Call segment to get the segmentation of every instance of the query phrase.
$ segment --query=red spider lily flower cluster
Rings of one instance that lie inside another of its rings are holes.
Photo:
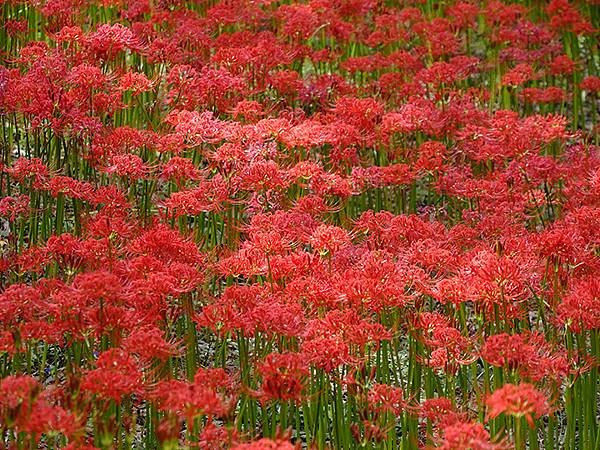
[[[0,449],[110,449],[114,448],[291,449],[301,448],[596,449],[600,440],[598,417],[600,344],[600,66],[598,61],[599,1],[358,0],[254,1],[0,0],[0,330]]]
[[[502,413],[519,417],[525,417],[530,425],[534,427],[534,419],[543,415],[548,414],[549,410],[546,397],[533,386],[527,383],[517,385],[507,384],[495,391],[486,401],[489,408],[488,416],[491,418],[495,417]]]

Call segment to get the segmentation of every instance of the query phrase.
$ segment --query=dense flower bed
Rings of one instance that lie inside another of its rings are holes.
[[[0,449],[54,448],[351,449],[599,449],[600,157],[598,117],[600,4],[596,1],[537,1],[315,0],[296,2],[269,0],[2,0],[0,93]]]

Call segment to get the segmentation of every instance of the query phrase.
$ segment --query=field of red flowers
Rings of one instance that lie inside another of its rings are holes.
[[[284,0],[0,0],[0,417],[0,449],[353,449],[600,449],[600,124],[600,1],[580,1]]]

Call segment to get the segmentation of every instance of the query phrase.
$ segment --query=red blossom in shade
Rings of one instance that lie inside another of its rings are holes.
[[[463,415],[456,411],[450,399],[443,397],[426,399],[419,407],[419,416],[429,420],[433,423],[443,428],[456,423],[460,422],[464,419]]]
[[[549,68],[549,72],[554,75],[569,75],[573,73],[577,66],[576,62],[572,60],[569,56],[565,55],[559,55],[553,59],[550,63]]]
[[[502,78],[502,84],[506,86],[517,86],[521,85],[530,80],[534,79],[536,75],[534,69],[530,65],[526,64],[520,64],[515,67],[506,73]]]
[[[49,404],[49,403],[41,399],[35,402],[30,410],[22,413],[17,417],[15,425],[16,430],[39,436],[44,433],[61,433],[69,437],[81,432],[81,426],[72,413],[59,406]]]
[[[14,338],[12,332],[8,331],[0,331],[0,354],[4,353],[8,353],[10,355],[14,354],[15,350],[16,350],[15,345]]]
[[[258,372],[262,378],[261,390],[257,393],[262,402],[273,400],[290,401],[298,401],[301,399],[307,378],[309,374],[308,366],[304,355],[295,353],[270,353],[258,366]]]
[[[590,93],[595,93],[600,92],[600,77],[594,76],[589,76],[585,78],[584,78],[580,84],[581,89],[586,91]]]
[[[533,349],[529,347],[525,347],[525,341],[522,335],[511,335],[505,333],[494,335],[487,338],[481,350],[481,355],[486,362],[495,366],[507,366],[513,368],[529,360]]]
[[[406,403],[404,400],[403,390],[401,388],[383,384],[374,384],[368,393],[368,400],[369,408],[378,413],[389,413],[399,416],[406,407]]]
[[[20,195],[16,196],[7,196],[1,199],[0,200],[0,216],[8,217],[10,221],[15,221],[18,216],[23,215],[28,212],[30,200],[29,196],[25,195]]]
[[[40,389],[40,385],[33,377],[26,375],[19,375],[15,376],[9,376],[0,380],[0,413],[5,414],[10,410],[14,410],[18,408],[28,409],[39,393]]]
[[[208,450],[219,450],[225,448],[231,448],[236,442],[240,441],[237,430],[226,427],[215,425],[214,421],[209,421],[202,430],[202,432],[199,440],[200,448]],[[175,439],[177,435],[174,433],[173,438]]]

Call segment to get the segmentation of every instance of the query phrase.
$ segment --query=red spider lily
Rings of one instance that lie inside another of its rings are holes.
[[[210,450],[215,449],[215,450],[232,447],[240,440],[237,431],[233,430],[229,427],[216,426],[214,422],[210,421],[203,428],[199,441],[199,446],[204,449]],[[178,437],[174,433],[173,438]],[[194,445],[192,442],[190,445]]]
[[[273,440],[267,438],[263,438],[255,442],[239,444],[233,447],[232,446],[232,450],[297,450],[300,448],[300,444],[294,445],[288,441],[279,439]]]
[[[485,342],[481,350],[482,358],[490,364],[500,367],[507,367],[518,370],[522,377],[538,381],[545,377],[561,380],[569,372],[569,365],[565,351],[552,351],[548,342],[544,341],[543,336],[537,334],[527,335],[509,335],[504,333],[498,335],[490,336]]]
[[[434,136],[441,135],[446,121],[442,114],[430,101],[413,98],[410,102],[400,107],[398,111],[389,112],[383,116],[381,124],[381,131],[384,137],[388,139],[395,133],[407,133],[422,132],[426,134]]]
[[[49,175],[49,170],[43,163],[41,159],[37,158],[28,159],[26,158],[18,158],[10,168],[4,168],[4,171],[10,175],[17,183],[22,183],[27,179],[32,179],[34,187],[40,187]]]
[[[188,420],[188,422],[199,416],[204,415],[220,417],[225,417],[231,412],[237,402],[234,394],[232,380],[222,369],[199,369],[196,374],[192,383],[176,380],[162,381],[157,384],[150,395],[158,402],[160,409],[180,414]]]
[[[11,197],[9,196],[0,199],[0,216],[8,217],[11,221],[15,221],[18,216],[24,215],[28,212],[29,208],[30,198],[26,195],[20,195]]]
[[[68,437],[73,436],[81,432],[82,427],[72,413],[59,406],[51,405],[42,400],[38,400],[33,405],[30,411],[26,414],[21,415],[17,417],[14,425],[16,430],[38,436],[51,433],[60,433]]]
[[[302,346],[302,352],[311,363],[325,371],[330,372],[344,364],[353,364],[357,361],[350,355],[350,350],[346,344],[341,339],[334,337],[327,336],[319,339],[306,340]]]
[[[13,410],[19,408],[27,409],[30,404],[34,401],[38,394],[40,387],[38,382],[32,377],[25,375],[19,376],[10,376],[2,379],[0,383],[0,392],[3,392],[1,405],[3,410]],[[9,411],[3,411],[5,414]]]
[[[481,350],[482,356],[484,360],[493,365],[498,366],[508,365],[510,367],[515,367],[522,363],[526,362],[530,357],[530,352],[534,351],[532,347],[523,348],[525,344],[523,336],[517,335],[500,334],[500,335],[489,336]]]
[[[560,29],[569,29],[576,33],[587,33],[592,32],[593,28],[590,24],[586,22],[577,9],[566,0],[553,0],[546,6],[546,11],[550,16],[550,22],[553,27]]]
[[[523,84],[528,81],[535,79],[535,71],[530,65],[526,64],[519,64],[508,72],[502,77],[502,84],[506,86],[518,86]]]
[[[136,51],[140,49],[140,43],[135,37],[130,29],[120,24],[103,24],[98,27],[96,31],[84,37],[84,44],[94,53],[100,57],[110,59],[115,57],[118,53],[127,49]]]
[[[142,374],[137,363],[134,360],[126,351],[118,349],[112,349],[100,354],[96,363],[97,369],[90,370],[84,374],[81,385],[81,389],[97,395],[101,398],[112,399],[117,402],[121,401],[123,396],[140,393],[143,385]]]
[[[86,200],[95,206],[102,206],[103,211],[114,213],[119,210],[122,216],[123,210],[127,210],[129,207],[129,203],[124,193],[120,189],[115,186],[102,186],[93,191]]]
[[[262,402],[274,400],[289,401],[294,401],[296,402],[301,400],[309,372],[306,360],[302,354],[284,353],[283,354],[271,353],[259,364],[258,371],[262,378],[261,388],[256,394]]]
[[[260,236],[271,232],[281,235],[282,246],[281,250],[288,250],[295,245],[308,242],[318,225],[318,221],[308,213],[291,211],[278,211],[273,213],[257,214],[253,216],[248,227],[244,229],[249,235],[251,240],[254,240],[254,236]]]
[[[465,419],[462,414],[458,413],[455,409],[450,399],[443,397],[433,398],[425,400],[419,407],[418,410],[419,416],[429,420],[443,429],[451,425],[462,422]]]
[[[424,38],[431,53],[432,57],[437,58],[444,56],[453,54],[457,52],[459,48],[459,43],[458,39],[452,31],[450,22],[447,19],[441,18],[435,18],[429,22],[425,21],[415,24],[413,30]]]
[[[390,413],[399,416],[406,406],[406,402],[404,400],[403,389],[383,384],[376,384],[368,391],[368,398],[369,408],[378,413]]]
[[[558,318],[560,322],[568,326],[576,332],[583,330],[592,330],[600,328],[600,310],[598,306],[600,302],[600,284],[595,276],[577,280],[558,306]]]
[[[204,142],[217,142],[228,136],[227,123],[214,118],[213,114],[207,111],[200,113],[195,111],[179,110],[175,110],[168,115],[164,121],[168,124],[174,127],[175,133],[183,138],[186,146],[193,147],[201,144]]]
[[[428,329],[423,329],[424,333],[423,340],[426,345],[432,348],[428,363],[427,364],[433,368],[440,369],[452,374],[456,373],[460,365],[467,365],[472,363],[477,358],[470,354],[471,342],[455,328],[442,325],[431,327],[431,335],[427,334]]]
[[[195,244],[177,232],[164,225],[157,225],[146,230],[138,237],[132,240],[127,246],[127,251],[132,255],[151,255],[165,262],[178,262],[196,265],[204,263],[204,258]]]
[[[290,242],[283,236],[274,230],[272,231],[260,231],[252,233],[251,238],[250,245],[268,258],[271,255],[280,254],[285,253],[291,249]]]
[[[0,381],[0,393],[2,393],[2,400],[0,400],[0,416],[5,424],[12,426],[20,432],[24,432],[39,436],[43,433],[54,432],[59,432],[69,437],[80,431],[81,425],[73,414],[58,406],[50,404],[41,389],[39,383],[30,377],[24,376],[8,376]]]
[[[596,66],[597,2],[475,2],[468,0],[382,2],[375,0],[248,1],[0,0],[4,29],[0,31],[0,122],[0,447],[65,446],[72,448],[110,447],[290,448],[416,447],[490,449],[509,448],[500,435],[510,436],[518,448],[534,447],[538,438],[547,447],[586,448],[598,441],[595,412],[600,258],[600,155],[596,105],[600,84]],[[539,420],[556,406],[557,416]],[[526,419],[535,429],[521,430]]]
[[[150,91],[153,87],[153,82],[146,77],[144,73],[128,72],[120,77],[119,82],[119,89],[123,91],[131,91],[134,96],[141,94],[141,93]]]
[[[365,432],[361,433],[359,426],[356,423],[351,425],[350,431],[354,439],[359,442],[372,442],[372,441],[380,443],[384,441],[387,434],[389,430],[367,420],[362,420],[362,426]]]
[[[253,123],[258,121],[260,117],[264,115],[263,108],[261,104],[255,101],[247,101],[243,100],[239,101],[231,112],[232,116],[236,119],[243,118],[247,122]]]
[[[520,95],[526,103],[559,103],[563,102],[567,99],[567,95],[565,91],[561,88],[557,87],[550,87],[545,89],[535,88],[526,88],[521,91]]]
[[[499,258],[495,255],[490,253],[481,253],[474,259],[471,270],[473,275],[472,282],[476,286],[477,298],[489,312],[494,304],[499,306],[507,318],[518,316],[520,312],[520,305],[529,295],[524,269],[518,263],[507,258]]]
[[[316,319],[309,322],[303,337],[302,351],[311,363],[329,372],[341,364],[353,362],[354,358],[351,354],[350,345],[354,345],[363,350],[368,343],[378,344],[380,341],[390,339],[390,333],[380,324],[372,323],[366,320],[361,320],[353,310],[341,311],[336,311],[329,312],[323,319]]]
[[[63,448],[66,450],[98,450],[98,447],[96,447],[91,444],[83,442],[73,442],[71,443],[70,443]]]
[[[286,97],[291,101],[297,96],[302,87],[302,82],[299,76],[298,72],[290,70],[279,70],[269,74],[269,83],[278,93]]]
[[[57,43],[80,43],[83,36],[83,30],[78,26],[63,26],[54,36]]]
[[[46,188],[55,198],[62,194],[68,197],[80,199],[89,199],[93,194],[94,190],[93,186],[89,183],[77,180],[67,176],[52,176],[47,182]]]
[[[327,255],[330,257],[342,248],[350,244],[350,238],[347,232],[341,228],[323,225],[319,225],[314,232],[309,241],[312,247],[318,252],[323,255]]]
[[[46,294],[40,287],[15,283],[11,285],[0,294],[0,304],[2,304],[2,308],[0,315],[2,322],[6,326],[13,325],[33,319],[38,313],[44,309],[43,304],[44,304],[43,295]]]
[[[283,23],[282,31],[285,35],[290,36],[296,39],[306,39],[315,33],[321,25],[325,25],[324,18],[320,18],[316,11],[308,5],[282,5],[277,11],[277,15]]]
[[[573,73],[577,67],[577,63],[571,59],[568,55],[559,55],[552,60],[550,64],[549,71],[552,75],[569,75]]]
[[[144,360],[150,360],[153,358],[164,360],[177,354],[177,350],[173,344],[164,340],[163,333],[160,329],[148,327],[144,329],[136,329],[123,340],[122,347],[129,352],[136,355]]]
[[[407,293],[407,289],[413,282],[404,263],[395,263],[391,255],[385,252],[365,252],[363,256],[354,267],[337,267],[336,263],[343,261],[334,258],[332,266],[333,271],[341,270],[341,276],[334,275],[334,280],[338,283],[337,287],[344,296],[345,303],[354,308],[363,309],[374,312],[379,312],[388,307],[410,304],[411,296]],[[353,248],[354,252],[360,252],[362,248]]]
[[[492,442],[489,434],[482,424],[474,422],[464,422],[458,421],[443,428],[443,439],[436,448],[447,450],[460,450],[464,449],[477,450],[498,450],[508,448],[506,444]]]
[[[218,70],[207,68],[201,71],[196,71],[193,67],[176,65],[166,79],[173,86],[168,95],[169,100],[173,107],[191,109],[198,106],[202,106],[210,108],[216,108],[221,111],[229,110],[240,100],[247,89],[246,81],[241,77],[236,76],[224,68]]]
[[[446,12],[451,18],[455,26],[459,28],[459,29],[474,28],[476,23],[476,19],[479,12],[477,6],[467,2],[460,2],[449,6]]]
[[[27,31],[28,27],[27,21],[23,20],[9,20],[5,22],[5,27],[6,31],[9,36],[14,37],[19,34],[23,34]]]
[[[256,161],[249,164],[242,172],[240,178],[240,186],[242,189],[251,190],[264,191],[272,189],[278,189],[286,187],[287,181],[284,173],[275,161]]]
[[[123,155],[117,155],[111,158],[110,164],[105,171],[109,174],[115,174],[121,177],[132,179],[142,179],[148,174],[148,168],[139,156],[130,154],[125,154]]]
[[[600,77],[593,76],[589,76],[582,80],[581,84],[580,85],[581,89],[582,89],[591,93],[596,93],[600,91]]]
[[[486,400],[486,404],[489,409],[487,415],[487,419],[494,418],[503,413],[509,415],[513,415],[517,417],[524,417],[530,426],[534,428],[534,420],[542,416],[550,413],[550,408],[546,396],[532,385],[526,383],[522,383],[518,385],[506,384],[492,393]]]
[[[271,288],[255,286],[250,287],[232,286],[226,290],[218,301],[206,306],[196,319],[199,325],[208,327],[219,334],[228,332],[232,330],[242,330],[245,336],[252,336],[259,331],[271,335],[278,333],[285,336],[299,336],[305,328],[303,311],[300,305],[292,299],[271,290]]]
[[[208,180],[202,181],[198,187],[173,193],[169,198],[164,201],[164,206],[173,213],[176,217],[187,216],[195,216],[203,212],[217,211],[222,209],[224,204],[229,198],[229,190],[223,179],[219,175]]]
[[[108,80],[106,76],[102,73],[101,69],[95,66],[86,64],[80,64],[71,69],[65,80],[68,83],[73,85],[77,89],[81,89],[84,96],[86,91],[90,92],[95,89],[101,89]]]
[[[7,353],[11,356],[16,351],[14,338],[12,332],[8,331],[0,331],[0,353]]]
[[[341,120],[357,127],[362,133],[371,131],[382,115],[383,113],[383,107],[372,99],[361,99],[346,97],[341,97],[336,103],[333,113]]]

